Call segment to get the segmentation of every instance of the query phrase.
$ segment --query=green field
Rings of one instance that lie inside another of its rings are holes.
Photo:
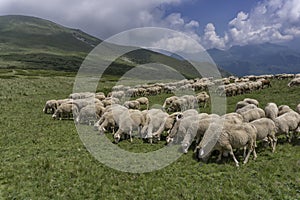
[[[290,144],[285,142],[284,138],[279,138],[279,143],[274,154],[267,148],[257,147],[258,157],[256,161],[250,160],[248,164],[236,168],[232,159],[225,159],[220,163],[215,163],[215,156],[206,164],[200,163],[193,158],[192,150],[169,166],[159,171],[142,174],[133,174],[116,171],[103,165],[90,154],[80,140],[73,121],[68,120],[56,121],[51,119],[51,115],[47,115],[42,112],[45,100],[66,98],[72,91],[75,74],[69,72],[13,70],[0,70],[0,131],[1,160],[0,177],[0,199],[152,199],[264,199],[274,199],[283,200],[300,199],[300,142],[296,139]],[[300,101],[300,88],[287,88],[288,80],[272,80],[273,87],[241,96],[227,98],[228,104],[228,112],[232,112],[237,101],[241,100],[246,97],[255,98],[260,101],[260,106],[264,107],[268,102],[275,102],[279,105],[286,104],[294,108]],[[118,145],[126,150],[139,152],[152,151],[164,146],[164,141],[151,145],[135,138],[132,144],[128,141],[121,141]],[[162,104],[166,95],[149,97],[151,104]],[[108,89],[113,84],[114,78],[110,76],[108,80],[110,86],[106,86],[103,81],[99,87]],[[209,108],[204,111],[209,113]],[[109,139],[113,139],[108,133]],[[242,160],[241,155],[237,159]]]

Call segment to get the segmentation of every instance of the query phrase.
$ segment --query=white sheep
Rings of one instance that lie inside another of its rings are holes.
[[[257,130],[257,134],[256,139],[258,141],[266,140],[270,143],[272,150],[272,152],[275,152],[276,145],[277,139],[275,135],[276,130],[276,126],[274,122],[271,119],[267,118],[260,118],[262,119],[258,119],[251,122],[250,123],[255,126]]]
[[[288,87],[299,86],[300,86],[300,78],[296,78],[292,79],[288,84]]]
[[[78,114],[78,109],[76,105],[74,104],[65,103],[61,105],[57,108],[57,109],[52,116],[53,119],[58,119],[62,120],[64,118],[70,119],[73,115],[74,118],[76,118]]]
[[[278,108],[278,116],[280,116],[291,111],[293,111],[289,106],[285,105],[280,105]]]
[[[274,120],[276,127],[276,136],[280,135],[285,134],[288,139],[289,142],[291,142],[293,135],[294,132],[299,132],[300,120],[300,116],[297,112],[293,111],[291,111],[279,116]]]
[[[118,143],[120,140],[122,135],[125,134],[129,135],[131,143],[133,141],[132,136],[132,134],[134,130],[138,130],[139,135],[142,127],[144,123],[143,118],[144,120],[142,112],[138,110],[128,110],[127,112],[123,112],[121,116],[121,118],[118,131],[114,134],[115,143]]]
[[[260,108],[254,108],[256,109],[252,109],[242,113],[241,114],[244,120],[244,122],[250,122],[255,120],[258,119],[265,117],[265,113],[264,110],[263,110]]]
[[[258,107],[259,106],[259,102],[255,99],[250,98],[246,98],[242,101],[249,103],[249,104],[253,104],[257,106]]]
[[[135,100],[137,101],[141,104],[139,105],[146,105],[146,108],[148,111],[149,107],[149,99],[146,97],[141,97]]]
[[[136,100],[130,100],[132,101],[128,101],[124,102],[123,106],[130,109],[140,109],[140,102]]]
[[[278,115],[278,113],[279,111],[277,106],[276,103],[268,103],[265,108],[264,110],[265,110],[266,117],[271,119],[274,120]]]
[[[254,159],[258,158],[257,157],[255,149],[256,143],[256,134],[257,130],[254,126],[248,123],[236,124],[224,123],[224,127],[222,129],[222,123],[213,123],[206,132],[202,140],[197,148],[198,152],[198,159],[204,158],[208,158],[213,150],[218,150],[220,153],[217,161],[221,160],[223,152],[229,152],[238,168],[239,163],[234,154],[232,149],[246,148],[249,150],[247,155],[245,156],[244,163],[245,165],[248,161],[251,153],[253,152]],[[209,147],[210,151],[207,150]]]

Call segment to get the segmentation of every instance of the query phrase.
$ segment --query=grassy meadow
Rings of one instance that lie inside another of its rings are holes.
[[[214,157],[206,164],[200,163],[193,158],[192,149],[169,166],[161,170],[143,174],[133,174],[117,171],[107,167],[95,159],[86,149],[79,137],[73,121],[69,120],[56,121],[51,119],[51,115],[47,115],[42,112],[45,101],[51,99],[60,99],[65,98],[72,92],[75,73],[63,72],[15,70],[0,70],[0,145],[1,149],[0,184],[0,199],[150,199],[272,199],[285,200],[300,199],[300,141],[296,139],[290,144],[285,142],[284,138],[279,138],[279,143],[275,153],[271,153],[270,148],[257,147],[258,157],[256,161],[250,160],[248,164],[236,168],[232,159],[225,159],[220,163],[216,163]],[[272,80],[273,87],[240,96],[227,98],[228,112],[232,112],[237,101],[241,100],[246,97],[254,98],[260,101],[260,107],[264,107],[268,102],[275,102],[279,105],[286,104],[294,108],[300,101],[300,88],[287,88],[288,80]],[[152,151],[164,146],[164,141],[152,145],[135,138],[132,144],[128,141],[121,141],[118,145],[126,150],[139,152]],[[151,104],[161,104],[168,95],[164,94],[159,96],[149,97]],[[114,77],[106,80],[110,86],[105,86],[106,82],[101,82],[99,87],[107,91],[113,83]],[[106,135],[112,140],[111,134]],[[204,112],[210,112],[207,107]],[[241,156],[237,158],[242,161]]]

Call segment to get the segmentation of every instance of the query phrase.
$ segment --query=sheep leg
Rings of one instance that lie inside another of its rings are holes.
[[[250,155],[253,151],[253,150],[254,149],[250,148],[246,157],[247,158],[245,158],[243,163],[246,164],[248,162]],[[256,151],[254,154],[256,155]]]
[[[239,167],[239,163],[235,156],[233,152],[233,150],[230,144],[228,147],[228,148],[230,152],[230,154],[232,157],[237,167]]]
[[[132,129],[130,129],[129,133],[130,139],[131,144],[133,142],[132,135]]]

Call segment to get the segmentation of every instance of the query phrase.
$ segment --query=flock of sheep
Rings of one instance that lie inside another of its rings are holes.
[[[214,80],[213,78],[205,78],[190,80],[184,80],[173,83],[159,83],[151,85],[142,85],[134,87],[118,86],[113,87],[113,91],[106,96],[103,92],[95,93],[86,92],[71,94],[67,99],[47,101],[43,110],[44,113],[52,113],[53,119],[74,118],[75,123],[93,125],[100,135],[107,131],[112,132],[116,143],[129,137],[131,141],[134,133],[139,137],[148,140],[149,144],[156,140],[160,140],[163,132],[167,132],[166,143],[171,144],[180,144],[183,152],[187,153],[192,143],[196,141],[195,155],[200,159],[207,159],[214,150],[218,150],[219,154],[218,161],[224,156],[231,155],[236,165],[240,165],[232,150],[244,148],[244,163],[248,162],[251,152],[255,160],[257,156],[255,151],[256,141],[266,141],[271,147],[273,153],[276,149],[277,137],[284,134],[290,142],[300,131],[300,103],[294,110],[286,105],[278,106],[274,103],[268,103],[264,109],[259,108],[259,102],[254,99],[247,98],[237,103],[235,111],[221,116],[214,114],[200,113],[195,109],[200,105],[205,107],[211,97],[204,90],[213,85],[217,85],[215,92],[220,95],[236,95],[271,86],[270,79],[275,78],[280,79],[293,78],[288,85],[289,87],[300,85],[300,75],[282,74],[279,75],[249,76],[240,78],[232,77]],[[146,96],[177,91],[184,88],[190,88],[203,91],[195,95],[172,96],[166,99],[161,109],[149,109],[149,100]],[[123,102],[125,97],[134,97],[137,99]]]

